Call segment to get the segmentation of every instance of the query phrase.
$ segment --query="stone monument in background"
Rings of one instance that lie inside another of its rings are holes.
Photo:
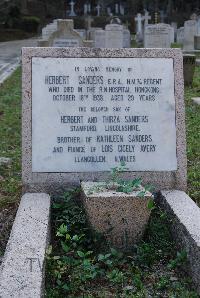
[[[194,50],[194,36],[197,35],[197,21],[195,20],[189,20],[184,23],[184,45],[183,50],[185,51],[189,51]]]
[[[157,24],[153,25],[149,25],[145,27],[144,36],[144,47],[147,48],[169,48],[171,47],[172,37],[172,28],[170,25],[166,24]]]
[[[38,41],[38,46],[41,47],[78,47],[87,46],[87,41],[84,45],[84,41],[80,34],[75,30],[74,29],[74,25],[73,20],[69,19],[67,20],[57,20],[57,26],[54,24],[51,32],[47,35],[45,35],[43,39]]]

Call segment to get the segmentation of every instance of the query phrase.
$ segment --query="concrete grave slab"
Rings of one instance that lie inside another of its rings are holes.
[[[170,225],[174,239],[180,249],[186,251],[189,263],[189,273],[193,281],[196,286],[198,293],[200,293],[200,209],[195,203],[185,192],[174,190],[170,191],[162,191],[161,196],[158,200],[158,202],[165,211],[167,211],[168,217],[173,223]]]
[[[22,198],[13,226],[1,267],[0,278],[0,297],[4,298],[9,297],[23,298],[28,297],[43,297],[44,275],[44,269],[45,254],[49,239],[50,199],[49,195],[43,193],[37,194],[26,193]]]

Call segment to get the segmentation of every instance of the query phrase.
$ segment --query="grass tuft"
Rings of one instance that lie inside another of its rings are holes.
[[[12,159],[11,165],[7,166],[0,166],[0,208],[11,203],[18,201],[20,197],[21,193],[21,82],[21,70],[19,69],[7,80],[6,80],[4,84],[0,86],[0,151],[0,157],[7,157]]]

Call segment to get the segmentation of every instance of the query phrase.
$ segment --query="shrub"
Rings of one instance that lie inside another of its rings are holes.
[[[21,26],[22,29],[28,32],[37,32],[39,24],[40,24],[40,19],[38,17],[32,16],[24,16],[26,17],[22,17]]]

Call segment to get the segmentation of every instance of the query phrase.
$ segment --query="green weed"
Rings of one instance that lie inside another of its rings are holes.
[[[79,190],[71,190],[59,198],[54,199],[52,207],[53,225],[53,245],[49,247],[46,254],[47,264],[46,272],[47,276],[46,297],[109,297],[109,295],[115,295],[112,297],[145,297],[156,292],[163,293],[163,291],[170,293],[176,297],[176,293],[189,292],[192,296],[194,292],[190,291],[187,283],[182,283],[177,277],[176,281],[179,282],[175,287],[174,281],[167,280],[163,277],[157,276],[156,269],[151,270],[155,266],[165,263],[167,272],[171,270],[179,269],[183,263],[182,253],[175,254],[175,246],[170,237],[166,215],[155,207],[143,242],[137,245],[131,254],[124,254],[108,246],[103,237],[91,229],[87,221],[86,215],[78,198]],[[155,274],[150,290],[146,280]]]

